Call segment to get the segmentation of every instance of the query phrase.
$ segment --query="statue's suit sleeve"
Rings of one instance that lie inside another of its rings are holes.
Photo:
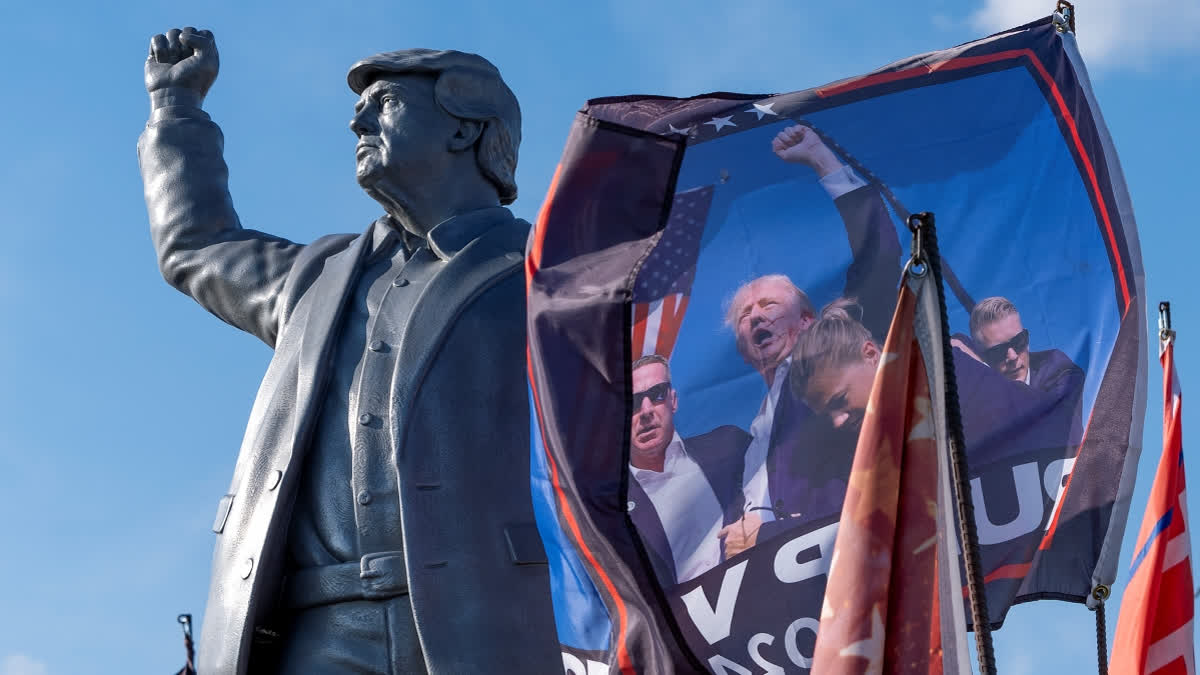
[[[156,249],[160,271],[171,285],[190,296],[206,309],[233,326],[253,334],[273,347],[280,327],[283,304],[281,293],[288,276],[304,246],[241,226],[228,190],[228,169],[222,157],[223,136],[218,126],[201,110],[192,108],[164,108],[155,111],[139,140],[138,151],[153,242]]]

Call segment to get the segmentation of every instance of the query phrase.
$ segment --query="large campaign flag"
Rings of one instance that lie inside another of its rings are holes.
[[[963,587],[959,573],[949,453],[942,397],[931,394],[946,377],[940,356],[941,328],[936,287],[930,273],[906,278],[880,360],[859,437],[833,552],[812,669],[827,675],[878,673],[913,675],[967,672],[964,616],[961,601]],[[924,295],[922,324],[932,353],[932,367],[928,368],[915,333],[919,294]]]
[[[1133,675],[1195,675],[1193,579],[1190,551],[1182,438],[1181,395],[1174,362],[1174,338],[1169,336],[1164,342],[1160,357],[1163,370],[1164,394],[1163,449],[1135,547],[1113,646],[1112,672]]]
[[[874,367],[862,355],[884,345],[910,240],[903,218],[916,210],[936,213],[948,302],[948,319],[990,622],[998,628],[1014,603],[1047,598],[1083,603],[1114,579],[1140,442],[1145,370],[1143,275],[1133,213],[1115,153],[1071,34],[1048,18],[977,41],[901,60],[872,73],[812,89],[775,95],[716,93],[686,99],[646,96],[595,99],[579,112],[531,239],[527,259],[532,489],[538,526],[548,553],[563,668],[576,675],[604,672],[806,672],[810,669],[830,561]],[[813,331],[836,314],[850,318],[845,331]]]

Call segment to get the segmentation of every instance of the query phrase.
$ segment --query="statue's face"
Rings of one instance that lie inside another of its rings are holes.
[[[410,190],[440,173],[437,169],[449,159],[449,140],[457,130],[459,121],[443,110],[434,99],[434,76],[422,74],[397,74],[380,77],[363,90],[350,126],[359,139],[356,148],[356,176],[360,186],[369,191],[391,192],[397,189]]]

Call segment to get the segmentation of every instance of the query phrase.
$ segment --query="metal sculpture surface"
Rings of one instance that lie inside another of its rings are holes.
[[[137,146],[154,244],[164,278],[219,318],[271,345],[275,352],[256,399],[228,492],[219,502],[211,586],[197,655],[202,673],[287,672],[544,672],[558,668],[545,558],[533,521],[529,490],[523,258],[529,226],[502,207],[515,199],[514,173],[520,136],[519,104],[491,63],[475,54],[415,49],[379,54],[353,64],[347,82],[359,97],[350,126],[356,137],[357,181],[386,211],[361,234],[331,234],[305,246],[242,226],[229,196],[221,130],[200,107],[219,70],[213,34],[184,27],[153,37],[144,73],[153,111]]]

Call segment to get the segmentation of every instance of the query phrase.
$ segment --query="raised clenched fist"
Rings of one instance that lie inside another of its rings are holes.
[[[809,127],[797,124],[783,129],[772,141],[772,149],[775,154],[785,161],[792,163],[801,163],[810,166],[821,178],[840,167],[841,163],[818,135]]]
[[[189,103],[198,106],[215,80],[219,69],[219,59],[213,35],[210,31],[186,27],[181,29],[172,29],[151,39],[149,55],[145,64],[145,86],[153,99],[168,96],[180,103]]]

